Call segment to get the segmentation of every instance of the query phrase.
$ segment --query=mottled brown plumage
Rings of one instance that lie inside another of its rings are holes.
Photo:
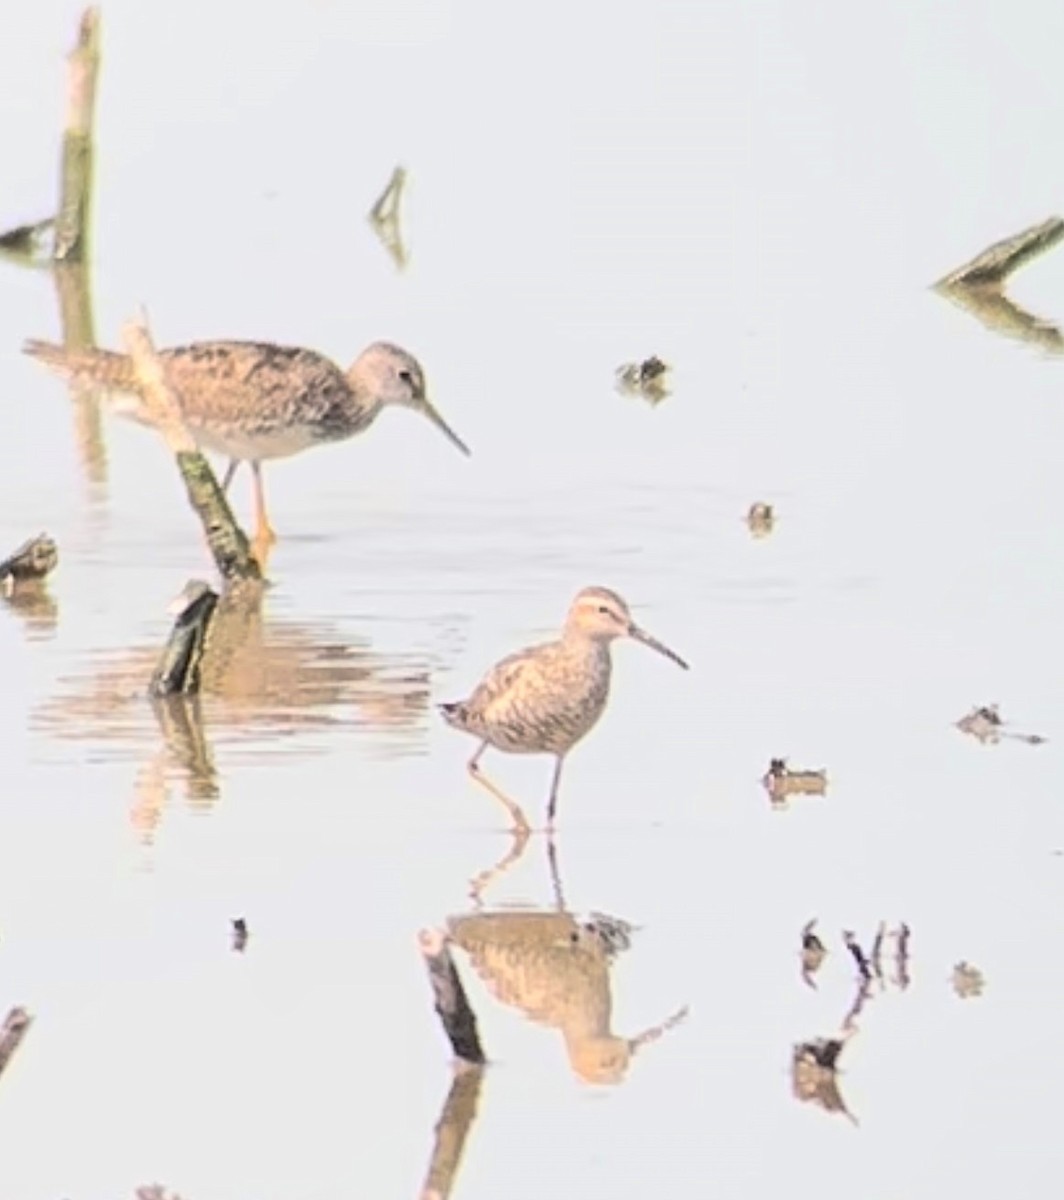
[[[687,663],[636,625],[623,598],[606,588],[592,587],[581,590],[571,605],[561,639],[525,649],[500,661],[490,670],[468,699],[438,706],[447,723],[482,740],[468,767],[471,773],[505,804],[517,828],[527,830],[527,822],[519,807],[479,772],[478,760],[488,745],[512,753],[550,753],[558,758],[548,804],[548,829],[553,827],[561,770],[566,754],[594,727],[604,710],[608,697],[611,674],[610,644],[624,635],[642,642],[687,669]]]
[[[261,461],[293,455],[320,443],[344,440],[367,429],[386,405],[409,407],[426,415],[464,453],[470,453],[428,400],[423,371],[414,357],[391,343],[377,342],[366,348],[345,373],[327,357],[308,349],[257,342],[213,341],[160,350],[159,355],[180,404],[185,423],[201,448],[226,456],[230,460],[224,483],[227,488],[240,461],[252,464],[260,536],[272,541],[261,483]],[[72,382],[109,393],[114,411],[145,424],[152,424],[141,403],[132,361],[128,356],[100,349],[71,349],[30,339],[23,350]]]

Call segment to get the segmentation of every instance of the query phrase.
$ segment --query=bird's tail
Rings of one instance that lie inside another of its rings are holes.
[[[437,706],[445,721],[451,726],[462,731],[470,732],[468,704],[464,701],[442,703]]]
[[[88,386],[95,386],[118,392],[134,390],[136,385],[132,361],[128,356],[96,348],[68,348],[52,343],[35,339],[27,339],[23,344],[23,352],[41,362],[55,373],[68,380]]]

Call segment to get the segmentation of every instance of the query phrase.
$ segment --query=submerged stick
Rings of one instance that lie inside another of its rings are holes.
[[[5,1070],[9,1062],[21,1043],[31,1024],[33,1019],[26,1010],[20,1007],[11,1008],[0,1027],[0,1075]]]
[[[420,932],[418,938],[435,998],[435,1010],[439,1016],[445,1033],[457,1058],[476,1065],[485,1065],[486,1059],[479,1038],[476,1018],[470,1005],[450,952],[445,934],[440,929],[425,929]]]
[[[262,574],[247,537],[234,518],[226,498],[206,458],[200,451],[184,423],[179,405],[166,377],[165,370],[156,352],[145,323],[130,321],[122,329],[123,343],[133,362],[139,391],[149,416],[160,431],[177,464],[185,483],[189,499],[203,526],[208,546],[223,579],[228,583],[240,580],[261,580]]]
[[[62,154],[59,208],[56,219],[56,233],[53,255],[56,262],[79,262],[88,258],[94,157],[93,136],[97,77],[99,65],[100,18],[98,8],[90,7],[82,14],[77,41],[68,58],[67,108]]]

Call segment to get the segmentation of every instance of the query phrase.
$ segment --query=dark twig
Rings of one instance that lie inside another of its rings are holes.
[[[246,922],[243,917],[232,918],[232,949],[240,954],[245,950],[249,934]]]
[[[868,981],[873,977],[868,960],[855,935],[852,931],[843,931],[844,942],[854,959],[862,979]]]
[[[903,922],[899,927],[896,933],[896,954],[895,958],[896,970],[896,980],[898,987],[902,990],[907,989],[911,981],[909,970],[909,943],[911,931],[908,925]]]

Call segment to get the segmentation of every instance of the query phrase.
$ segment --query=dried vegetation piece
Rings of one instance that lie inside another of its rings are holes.
[[[408,255],[401,227],[400,207],[407,179],[405,168],[397,166],[384,190],[370,211],[368,219],[372,227],[399,270],[404,269],[408,261]]]
[[[828,778],[826,770],[796,770],[789,767],[785,758],[773,758],[761,781],[773,805],[782,808],[786,807],[788,798],[793,795],[825,795],[827,791]]]
[[[617,368],[615,374],[618,390],[624,394],[638,396],[655,406],[671,394],[668,383],[669,366],[657,356],[653,355],[641,362],[627,363]]]
[[[989,704],[975,707],[968,713],[956,722],[956,727],[964,733],[976,739],[982,744],[996,744],[1003,739],[1009,739],[1032,745],[1042,745],[1047,739],[1041,735],[1024,733],[1010,729],[1000,714],[997,704]]]
[[[803,926],[801,937],[801,972],[803,980],[808,986],[815,988],[815,982],[813,977],[820,968],[828,952],[824,944],[815,932],[816,921],[815,917]]]
[[[775,513],[772,505],[765,502],[755,502],[750,507],[746,516],[746,523],[753,538],[760,539],[767,537],[773,532],[775,520]]]
[[[976,998],[982,995],[985,985],[985,980],[981,970],[963,960],[954,965],[951,980],[952,986],[957,996],[963,999]]]

